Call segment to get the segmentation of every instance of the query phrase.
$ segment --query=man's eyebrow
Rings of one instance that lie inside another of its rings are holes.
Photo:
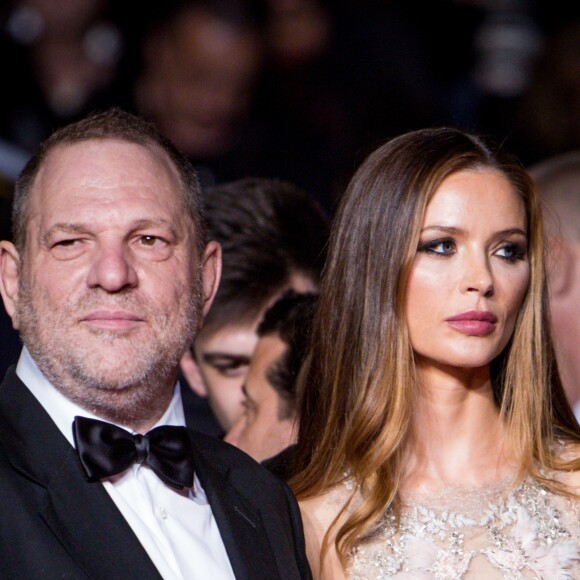
[[[164,227],[170,229],[172,232],[175,231],[175,226],[173,221],[162,218],[157,219],[143,219],[135,221],[132,225],[133,230],[144,228],[153,227]]]
[[[223,362],[224,360],[235,363],[242,364],[250,364],[250,357],[245,355],[235,355],[230,353],[214,352],[203,354],[203,360],[207,363]]]
[[[60,222],[52,225],[44,234],[43,239],[48,238],[56,233],[75,234],[82,234],[90,232],[90,225],[81,223],[65,222]],[[169,229],[173,236],[177,236],[177,231],[172,221],[161,218],[156,220],[148,219],[144,219],[138,220],[131,224],[131,231],[133,231],[145,228],[157,227],[161,227]]]
[[[43,241],[45,241],[55,234],[59,233],[70,234],[81,234],[88,233],[89,229],[87,225],[81,224],[65,222],[61,222],[53,225],[46,231],[42,237]]]

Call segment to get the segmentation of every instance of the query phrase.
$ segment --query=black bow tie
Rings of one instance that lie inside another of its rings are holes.
[[[97,481],[124,471],[134,463],[145,463],[167,484],[178,489],[193,487],[193,455],[191,441],[185,427],[173,426],[161,426],[153,429],[144,435],[133,434],[124,429],[103,421],[77,416],[73,423],[73,433],[76,447],[82,468],[89,482]]]

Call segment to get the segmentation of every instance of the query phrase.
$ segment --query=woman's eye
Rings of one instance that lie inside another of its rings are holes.
[[[419,247],[420,252],[432,254],[440,256],[445,256],[453,254],[455,251],[455,244],[454,240],[450,239],[443,239],[441,240],[435,240],[424,244]]]
[[[526,248],[519,244],[513,243],[508,243],[503,246],[496,251],[496,255],[506,260],[511,262],[523,259],[527,254]]]

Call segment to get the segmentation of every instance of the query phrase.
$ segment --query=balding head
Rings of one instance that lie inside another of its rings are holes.
[[[548,231],[551,235],[559,235],[565,238],[580,241],[580,149],[578,149],[549,158],[531,167],[529,171],[536,183],[545,207],[546,217],[546,224]]]

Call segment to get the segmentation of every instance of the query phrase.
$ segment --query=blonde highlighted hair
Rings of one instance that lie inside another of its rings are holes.
[[[348,473],[364,496],[363,504],[350,514],[345,505],[331,528],[336,531],[336,547],[344,566],[357,540],[369,532],[388,506],[399,512],[398,485],[402,470],[401,453],[409,436],[415,384],[414,363],[404,313],[406,288],[428,202],[446,177],[461,170],[493,169],[504,175],[524,201],[528,225],[530,280],[510,343],[492,364],[492,383],[497,406],[520,460],[521,472],[541,481],[557,492],[566,493],[562,486],[542,474],[545,469],[580,469],[579,460],[567,462],[554,452],[554,438],[580,443],[580,430],[559,382],[550,336],[544,264],[540,203],[533,182],[521,165],[502,148],[495,148],[480,137],[452,128],[436,128],[411,132],[389,141],[369,156],[354,175],[341,201],[332,230],[310,350],[299,384],[299,407],[300,419],[296,471],[290,483],[299,500],[322,494],[343,481]],[[323,548],[321,563],[328,545],[329,530]]]

